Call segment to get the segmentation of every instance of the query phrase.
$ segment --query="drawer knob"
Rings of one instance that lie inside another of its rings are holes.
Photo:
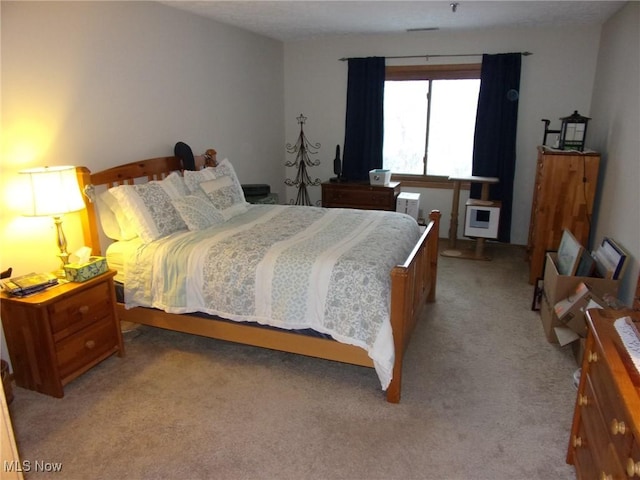
[[[613,419],[611,423],[611,433],[614,435],[621,434],[619,435],[624,435],[626,431],[626,426],[624,421],[618,421],[617,419]]]
[[[606,472],[601,472],[600,476],[600,480],[613,480],[613,476],[610,474],[604,473]]]
[[[85,347],[90,350],[93,350],[91,349],[95,348],[95,341],[93,340],[89,340],[85,343]]]
[[[636,476],[640,477],[640,461],[636,462],[635,462],[633,458],[629,458],[627,462],[626,471],[627,469],[627,475],[630,477]]]
[[[88,305],[84,305],[78,308],[79,312],[83,315],[86,315],[89,311],[89,307]]]
[[[583,446],[582,442],[582,438],[580,436],[574,435],[572,440],[572,444],[574,448],[578,448]]]
[[[597,362],[598,360],[598,356],[597,352],[593,352],[593,351],[588,353],[588,362],[593,363]]]
[[[587,406],[589,402],[588,403],[588,398],[586,395],[580,394],[578,396],[578,405],[581,406]]]

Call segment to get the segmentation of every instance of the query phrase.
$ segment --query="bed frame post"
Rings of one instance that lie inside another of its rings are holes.
[[[405,351],[423,308],[426,302],[433,302],[435,298],[439,233],[440,212],[435,210],[430,213],[430,221],[418,244],[404,265],[395,267],[391,273],[391,322],[394,339],[395,360],[392,380],[386,392],[387,401],[391,403],[399,403],[402,379],[402,368]]]
[[[86,187],[91,185],[90,172],[86,167],[76,167],[76,173],[79,185],[82,193],[83,200],[86,208],[80,211],[81,221],[83,232],[84,245],[90,245],[92,249],[92,255],[101,255],[101,248],[99,234],[99,230],[93,226],[96,218],[95,206],[85,190]]]
[[[428,290],[427,302],[431,303],[435,301],[436,294],[439,251],[439,237],[441,212],[437,210],[430,211],[429,219],[434,223],[435,237],[432,237],[431,241],[428,246],[429,250],[428,256],[428,260],[430,263],[428,270],[430,277],[430,287]]]

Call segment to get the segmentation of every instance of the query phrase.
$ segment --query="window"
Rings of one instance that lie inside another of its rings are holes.
[[[384,108],[384,130],[383,165],[396,175],[427,176],[462,176],[471,175],[472,156],[481,64],[467,65],[409,66],[390,66],[386,68]]]

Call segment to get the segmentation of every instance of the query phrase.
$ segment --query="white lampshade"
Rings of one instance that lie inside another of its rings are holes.
[[[78,185],[75,167],[71,166],[55,166],[29,169],[18,173],[28,175],[30,190],[26,192],[25,199],[24,216],[56,216],[83,209],[85,205]]]

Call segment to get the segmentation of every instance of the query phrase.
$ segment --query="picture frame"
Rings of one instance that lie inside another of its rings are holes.
[[[536,281],[534,288],[533,298],[531,308],[532,311],[540,311],[543,293],[543,278],[539,277]]]
[[[584,250],[584,248],[580,243],[568,229],[564,229],[557,254],[558,270],[559,274],[565,276],[571,276],[575,275],[581,257]]]

